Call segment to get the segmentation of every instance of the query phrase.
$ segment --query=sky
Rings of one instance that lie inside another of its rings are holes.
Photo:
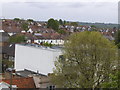
[[[0,5],[0,17],[4,18],[8,18],[10,19],[17,18],[28,19],[30,18],[39,21],[46,21],[50,18],[59,19],[61,19],[69,21],[89,22],[93,22],[108,23],[118,23],[118,1],[120,0],[68,0],[70,1],[66,0],[18,0],[1,0]]]

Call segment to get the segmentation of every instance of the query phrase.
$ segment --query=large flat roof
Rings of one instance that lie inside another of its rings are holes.
[[[59,46],[55,46],[49,47],[44,46],[35,44],[16,44],[18,45],[25,46],[33,48],[46,50],[53,51],[61,51],[63,47]]]

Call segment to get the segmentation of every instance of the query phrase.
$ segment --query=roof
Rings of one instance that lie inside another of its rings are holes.
[[[45,75],[38,73],[25,69],[24,70],[18,71],[16,71],[16,74],[22,77],[27,77],[32,74],[36,74],[42,76],[47,76]]]
[[[33,78],[32,77],[29,77],[25,78],[13,78],[12,81],[12,85],[17,85],[18,88],[36,88],[34,82]],[[3,79],[3,81],[9,84],[10,84],[10,79]]]
[[[2,53],[4,53],[10,56],[15,56],[15,44],[12,44],[2,47]]]
[[[0,43],[1,41],[4,42],[8,41],[9,37],[8,33],[4,32],[0,32]]]

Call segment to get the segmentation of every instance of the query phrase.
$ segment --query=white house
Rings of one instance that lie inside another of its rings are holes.
[[[33,30],[31,28],[26,32],[33,33]]]
[[[64,40],[60,39],[54,39],[56,40],[52,39],[40,39],[38,40],[34,40],[34,44],[35,43],[41,44],[39,43],[43,42],[47,43],[45,42],[50,43],[54,45],[63,45],[64,44]]]
[[[60,48],[48,48],[36,45],[31,44],[30,46],[30,44],[24,45],[16,44],[15,49],[15,67],[16,71],[23,70],[25,69],[30,70],[35,72],[39,72],[38,71],[43,74],[47,75],[48,73],[52,73],[53,71],[54,65],[54,61],[58,58],[60,57],[58,56],[62,54],[62,52]]]

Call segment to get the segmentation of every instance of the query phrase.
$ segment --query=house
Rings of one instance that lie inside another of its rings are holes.
[[[35,85],[34,81],[32,77],[29,77],[25,78],[13,78],[12,81],[12,86],[16,87],[17,88],[36,88]],[[2,86],[6,86],[7,87],[8,85],[8,88],[11,83],[11,80],[9,79],[2,79],[3,82],[6,82],[2,84]]]
[[[47,75],[49,73],[53,73],[53,68],[55,67],[54,65],[54,61],[60,57],[58,56],[62,54],[62,52],[60,47],[53,47],[51,48],[38,45],[34,44],[16,44],[15,49],[16,47],[15,52],[15,67],[16,71],[24,70],[25,69],[30,70],[35,72],[39,72],[38,71],[42,74]]]
[[[0,33],[0,58],[1,60],[4,59],[4,48],[8,45],[9,35],[5,32],[3,32],[3,29]]]
[[[26,32],[30,33],[33,33],[33,30],[31,28]]]
[[[10,84],[7,83],[3,81],[1,81],[0,84],[0,90],[10,88]],[[16,85],[12,85],[12,88],[17,88],[17,86]]]
[[[64,44],[64,40],[60,39],[37,39],[39,40],[34,40],[34,43],[38,43],[39,44],[43,42],[45,43],[49,43],[53,45],[63,45]]]
[[[36,88],[46,88],[51,86],[52,84],[50,82],[49,76],[42,74],[38,72],[31,71],[26,69],[20,71],[16,71],[16,75],[20,77],[33,77],[33,78]]]

